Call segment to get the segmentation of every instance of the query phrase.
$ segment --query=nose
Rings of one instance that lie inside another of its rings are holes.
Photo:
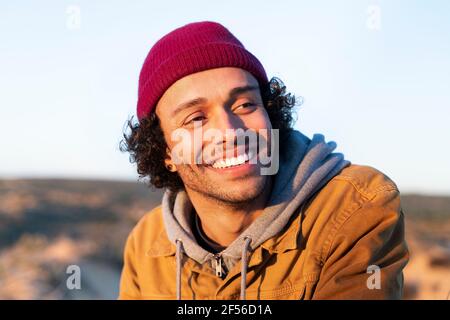
[[[215,141],[218,143],[231,144],[235,143],[238,136],[236,130],[239,129],[245,130],[245,125],[241,118],[235,114],[230,110],[220,107],[217,111],[214,117],[213,125],[214,129],[219,130],[221,134],[222,141]]]

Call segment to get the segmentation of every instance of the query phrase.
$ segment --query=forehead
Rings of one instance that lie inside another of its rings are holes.
[[[164,105],[164,109],[173,107],[182,102],[200,97],[204,97],[207,99],[216,99],[214,98],[226,99],[230,90],[234,88],[250,85],[258,85],[257,80],[247,71],[239,68],[231,67],[222,67],[203,71],[188,75],[178,80],[167,89],[159,101],[156,110],[158,111],[159,106]]]

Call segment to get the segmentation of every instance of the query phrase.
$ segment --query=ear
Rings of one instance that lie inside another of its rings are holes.
[[[170,172],[176,172],[177,170],[176,166],[173,161],[171,155],[170,150],[167,146],[166,151],[166,156],[164,160],[165,166]]]

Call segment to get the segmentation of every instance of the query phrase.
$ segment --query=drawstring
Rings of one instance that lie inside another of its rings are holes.
[[[242,257],[241,261],[242,265],[241,274],[241,286],[240,299],[245,301],[246,297],[246,291],[247,269],[247,256],[249,247],[252,240],[248,235],[244,239],[244,245],[242,249]],[[176,296],[177,300],[181,300],[181,288],[182,254],[182,239],[176,239]]]
[[[244,245],[242,249],[242,256],[241,261],[242,265],[241,274],[241,288],[240,299],[242,300],[246,300],[246,289],[247,269],[247,256],[248,248],[252,240],[250,236],[245,236],[244,239]]]
[[[182,251],[181,253],[182,245],[182,240],[180,239],[176,239],[176,296],[177,300],[181,300],[181,279],[182,259]]]

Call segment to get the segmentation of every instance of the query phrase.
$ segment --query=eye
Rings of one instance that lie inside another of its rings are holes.
[[[257,105],[251,102],[247,102],[247,103],[242,104],[235,108],[233,111],[250,111],[254,110],[254,109]]]
[[[193,117],[192,117],[185,121],[184,125],[191,125],[196,121],[202,121],[207,118],[202,115],[198,115]]]

